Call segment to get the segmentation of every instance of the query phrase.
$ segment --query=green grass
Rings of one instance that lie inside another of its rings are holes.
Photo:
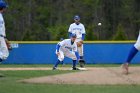
[[[112,85],[114,86],[108,85],[79,85],[57,84],[31,84],[18,82],[16,81],[20,80],[33,77],[47,76],[51,75],[67,73],[74,72],[76,71],[59,71],[61,70],[55,71],[47,70],[45,71],[0,71],[0,73],[4,74],[6,76],[4,77],[0,77],[0,93],[139,93],[140,89],[140,85]],[[14,67],[20,67],[20,65],[14,65]],[[26,67],[26,65],[21,65],[24,67]],[[1,65],[2,68],[5,65]],[[31,67],[33,66],[34,68],[34,65],[30,65]],[[35,65],[37,67],[41,65]],[[13,67],[9,65],[7,65],[10,67]],[[43,66],[42,64],[41,66]]]
[[[36,77],[45,76],[59,74],[65,73],[76,72],[74,71],[58,71],[60,70],[56,71],[49,70],[47,71],[0,71],[0,73],[4,75],[6,77],[0,77],[0,93],[43,93],[43,91],[47,89],[47,85],[48,87],[50,86],[46,84],[42,85],[44,84],[29,84],[18,82],[16,81],[21,80],[27,78]]]
[[[2,68],[11,67],[53,67],[53,65],[51,64],[0,64],[1,69]],[[90,64],[86,65],[86,67],[118,67],[122,65],[120,64]],[[71,67],[72,65],[71,64],[67,64],[65,65],[59,64],[58,68],[59,67]],[[132,64],[129,66],[140,66],[140,64]],[[77,66],[79,66],[78,64]]]

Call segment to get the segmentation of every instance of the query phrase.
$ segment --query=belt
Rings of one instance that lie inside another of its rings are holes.
[[[0,37],[4,37],[5,39],[5,36],[1,35],[0,36]]]

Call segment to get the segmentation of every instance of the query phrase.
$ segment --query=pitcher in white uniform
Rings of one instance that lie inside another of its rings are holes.
[[[86,34],[84,25],[81,23],[80,22],[80,16],[76,15],[74,17],[74,23],[71,24],[68,30],[69,34],[69,37],[71,37],[71,34],[75,33],[77,36],[76,40],[79,54],[80,56],[80,60],[83,60],[83,62],[86,62],[84,61],[83,57],[83,53],[84,55],[83,50],[83,42],[85,38],[85,34]],[[80,63],[80,67],[84,67],[84,65],[85,63]]]
[[[9,57],[9,53],[5,40],[6,36],[5,29],[5,23],[3,17],[3,13],[6,9],[7,8],[7,4],[3,1],[1,0],[0,3],[0,62],[1,62],[6,59],[7,59],[8,55]]]
[[[136,42],[132,47],[125,62],[126,63],[122,64],[123,72],[124,74],[128,74],[128,67],[131,62],[131,61],[135,56],[138,52],[139,50],[140,52],[140,31],[139,29],[139,34],[138,38]]]
[[[56,49],[56,55],[58,56],[58,60],[57,61],[53,67],[53,70],[56,70],[59,63],[63,61],[65,56],[72,59],[73,61],[72,70],[80,70],[77,68],[76,67],[77,60],[78,62],[80,58],[79,55],[79,53],[77,51],[77,46],[75,41],[76,39],[76,34],[72,34],[70,39],[65,39],[57,44]]]

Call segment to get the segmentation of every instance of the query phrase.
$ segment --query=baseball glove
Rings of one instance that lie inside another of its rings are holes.
[[[83,42],[84,41],[80,41],[78,42],[77,43],[78,48],[79,47],[82,46]]]
[[[82,58],[81,60],[79,60],[80,67],[84,67],[85,66],[85,62]]]
[[[12,50],[11,44],[10,43],[8,39],[6,37],[5,40],[8,50]]]

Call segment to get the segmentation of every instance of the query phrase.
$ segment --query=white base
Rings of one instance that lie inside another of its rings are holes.
[[[79,70],[87,70],[87,68],[79,68]]]

